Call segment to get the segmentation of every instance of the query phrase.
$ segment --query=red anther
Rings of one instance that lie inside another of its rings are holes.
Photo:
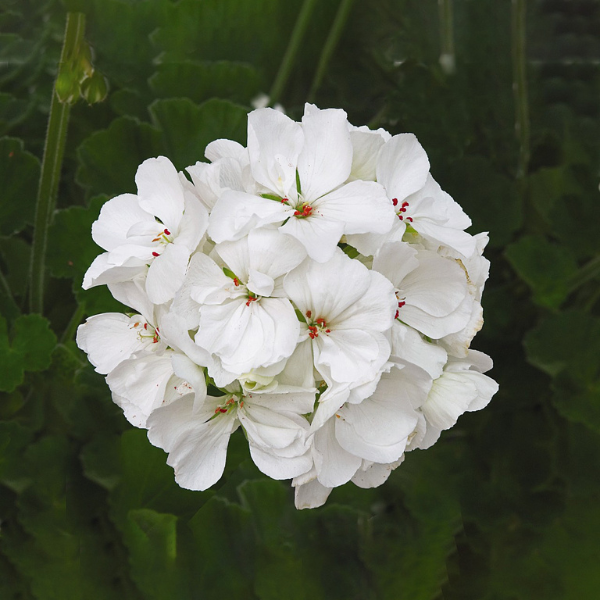
[[[287,198],[282,198],[281,201],[281,203],[288,203],[289,201],[289,199]]]
[[[136,328],[138,327],[140,323],[139,322],[135,322],[137,323],[134,323],[133,327]]]
[[[315,322],[322,327],[326,326],[326,322],[324,318],[317,318]]]
[[[160,254],[154,251],[152,252],[152,256],[156,257],[160,256],[158,255]]]
[[[220,412],[220,408],[218,408],[215,410],[215,414],[218,414]]]
[[[392,201],[393,206],[397,206],[398,202],[398,199],[397,198],[393,198]]]
[[[227,413],[227,409],[225,408],[219,408],[219,412],[222,413]]]
[[[155,238],[151,241],[154,242],[160,241],[160,237],[156,237],[158,238]]]
[[[405,207],[401,207],[400,210],[400,212],[406,212],[406,208]]]
[[[397,309],[395,315],[394,319],[397,319],[399,315],[399,311]]]
[[[244,400],[240,401],[239,406],[241,409],[244,405],[244,401],[242,401]]]
[[[300,211],[296,210],[295,209],[294,216],[298,216],[303,214]]]
[[[318,337],[318,331],[316,326],[308,326],[309,332],[309,337],[312,339],[316,339],[314,338]]]
[[[325,331],[326,333],[330,333],[332,331],[330,329],[326,329]]]
[[[240,285],[238,278],[234,278],[233,280],[234,284],[236,287]]]
[[[405,201],[404,201],[401,206],[404,207],[409,206],[409,202]]]
[[[169,235],[171,235],[170,231],[168,229],[164,229],[164,234]]]
[[[255,297],[249,297],[246,303],[246,306],[250,306],[250,303],[257,300],[257,298]]]
[[[226,403],[226,405],[229,405],[234,403],[235,402],[233,398],[230,398]]]
[[[312,314],[311,310],[307,310],[309,311],[305,311],[307,312],[305,313],[307,318],[311,318]]]
[[[413,222],[413,218],[411,217],[407,217],[407,219],[409,222]]]
[[[399,220],[403,220],[403,216],[402,215],[398,215]]]
[[[398,308],[400,308],[404,306],[405,305],[405,301],[401,301],[399,302],[398,303]]]
[[[148,324],[146,323],[144,323],[144,329],[147,330]]]

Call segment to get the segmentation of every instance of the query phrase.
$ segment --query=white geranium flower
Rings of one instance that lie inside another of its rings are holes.
[[[273,224],[280,224],[280,230],[298,239],[304,246],[309,256],[319,262],[325,262],[331,258],[342,235],[372,231],[383,234],[389,231],[394,222],[394,212],[386,198],[383,188],[375,182],[356,181],[343,185],[350,175],[352,164],[352,148],[345,111],[332,109],[320,110],[307,103],[302,125],[271,109],[261,109],[249,114],[248,147],[252,175],[265,191],[261,196],[231,191],[224,193],[215,204],[208,233],[216,242],[239,239],[253,228]]]
[[[465,412],[471,412],[484,408],[498,390],[498,384],[482,373],[492,368],[492,361],[487,355],[470,349],[466,358],[462,359],[451,358],[440,377],[434,381],[430,392],[421,409],[427,421],[428,426],[438,433],[454,426],[461,415]]]
[[[161,304],[171,300],[183,282],[190,255],[197,247],[208,226],[208,213],[196,197],[185,189],[174,166],[166,157],[159,157],[144,161],[136,173],[137,195],[127,194],[115,197],[103,206],[99,217],[92,227],[92,236],[95,242],[107,251],[96,258],[85,275],[83,285],[84,289],[99,285],[127,281],[142,273],[146,273],[145,289],[150,300],[155,304]]]
[[[389,357],[390,347],[385,334],[392,325],[396,303],[393,286],[385,277],[374,271],[370,271],[358,261],[350,259],[339,249],[327,263],[318,263],[308,259],[287,275],[284,281],[284,288],[288,296],[305,317],[313,348],[315,368],[322,373],[327,372],[333,381],[341,383],[363,383],[375,377]]]
[[[227,275],[212,259],[205,255],[197,254],[198,266],[194,284],[191,290],[191,297],[200,307],[199,329],[196,338],[196,343],[219,358],[225,370],[239,375],[260,367],[268,367],[290,356],[296,347],[300,330],[298,318],[289,300],[283,296],[282,277],[300,263],[305,257],[304,249],[297,241],[274,230],[252,230],[247,237],[235,242],[224,242],[216,246],[214,251],[226,266]]]
[[[258,468],[271,477],[281,479],[294,477],[308,470],[311,463],[306,440],[309,424],[301,415],[312,410],[315,393],[303,390],[289,390],[279,394],[253,394],[232,393],[219,397],[208,396],[200,411],[194,411],[193,398],[188,396],[153,412],[148,421],[148,436],[151,443],[169,452],[168,464],[174,467],[176,480],[185,489],[205,490],[221,478],[225,464],[227,447],[231,434],[241,425],[245,430],[250,446],[251,455]]]
[[[456,261],[425,250],[418,251],[407,243],[393,242],[385,245],[373,259],[373,269],[383,274],[394,284],[397,301],[396,319],[410,326],[433,339],[439,339],[449,334],[458,332],[466,326],[471,314],[472,299],[469,293],[465,271]]]

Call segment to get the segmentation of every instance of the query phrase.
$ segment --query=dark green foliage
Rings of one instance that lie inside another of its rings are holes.
[[[428,153],[433,175],[474,220],[470,232],[490,231],[491,274],[483,298],[486,323],[474,346],[491,354],[500,391],[486,410],[466,415],[428,451],[411,453],[383,487],[363,491],[350,484],[334,490],[325,508],[296,512],[289,482],[270,481],[255,468],[240,430],[232,437],[224,476],[210,491],[193,492],[177,487],[163,451],[150,445],[144,431],[131,428],[112,401],[103,377],[94,371],[73,341],[77,324],[88,314],[125,310],[104,287],[82,291],[82,275],[100,250],[91,240],[90,229],[104,202],[116,194],[135,193],[135,170],[144,159],[165,154],[181,169],[204,158],[204,146],[215,138],[246,139],[246,114],[257,95],[271,91],[303,4],[302,0],[0,0],[0,483],[0,598],[10,600],[389,600],[595,600],[600,597],[600,263],[598,168],[600,157],[600,10],[595,2],[560,0],[526,1],[526,55],[514,54],[513,3],[494,0],[369,0],[355,3],[317,87],[315,77],[340,1],[318,1],[279,100],[292,118],[300,118],[311,89],[318,107],[344,107],[352,123],[416,134]],[[53,83],[57,74],[66,10],[83,11],[94,66],[108,81],[108,98],[93,107],[81,102],[72,108],[56,211],[49,231],[45,315],[28,314],[28,280],[34,211]],[[455,51],[454,71],[439,62],[443,36],[449,27]],[[514,94],[514,60],[527,68],[527,98]],[[529,117],[529,134],[515,132],[515,117],[525,102]],[[440,5],[452,7],[453,24],[443,20]]]

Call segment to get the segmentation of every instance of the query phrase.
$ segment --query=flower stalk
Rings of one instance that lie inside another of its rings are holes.
[[[321,84],[331,58],[340,38],[350,13],[354,0],[342,0],[340,4],[320,58],[317,69],[308,97],[308,102],[313,102],[317,92]]]
[[[316,0],[305,0],[302,7],[294,28],[289,44],[270,92],[270,104],[273,105],[279,101],[289,77],[303,38],[308,28],[313,11],[317,3]]]
[[[42,314],[44,299],[45,262],[48,232],[54,210],[64,153],[70,110],[71,98],[59,99],[58,85],[64,81],[65,72],[63,68],[71,59],[81,45],[85,26],[85,15],[81,13],[68,13],[64,39],[60,62],[59,74],[53,91],[37,198],[30,272],[30,310]]]

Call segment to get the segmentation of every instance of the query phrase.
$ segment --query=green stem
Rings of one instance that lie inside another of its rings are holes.
[[[303,38],[308,27],[312,13],[317,3],[317,0],[305,0],[302,7],[292,33],[289,44],[270,92],[270,104],[272,105],[279,101],[289,77]]]
[[[570,279],[568,288],[569,295],[589,281],[599,276],[600,276],[600,256],[596,256],[590,260],[587,264],[583,265]]]
[[[32,252],[30,272],[30,308],[32,312],[43,313],[45,269],[45,263],[48,229],[53,215],[60,177],[65,145],[70,109],[70,104],[60,102],[54,88],[52,97],[37,199]],[[81,13],[68,13],[63,46],[61,56],[61,66],[70,57],[74,55],[81,42],[85,25],[85,15]]]
[[[454,27],[453,24],[453,0],[438,0],[440,27],[440,64],[443,70],[448,74],[452,74],[455,69]]]
[[[4,297],[3,305],[4,305],[5,316],[9,319],[14,319],[20,315],[20,310],[18,305],[15,300],[9,285],[2,271],[0,271],[0,298]]]
[[[527,79],[526,38],[526,0],[512,0],[512,45],[513,67],[513,89],[515,104],[515,126],[516,134],[519,144],[519,156],[517,172],[517,178],[522,181],[527,175],[530,156],[530,130]]]
[[[77,307],[65,329],[60,339],[60,343],[63,344],[71,340],[75,335],[77,328],[81,322],[86,313],[85,310],[86,310],[85,303],[83,302],[77,306]]]
[[[331,29],[322,52],[308,97],[309,103],[313,101],[325,75],[328,65],[341,36],[350,13],[354,0],[341,0],[340,4]]]

